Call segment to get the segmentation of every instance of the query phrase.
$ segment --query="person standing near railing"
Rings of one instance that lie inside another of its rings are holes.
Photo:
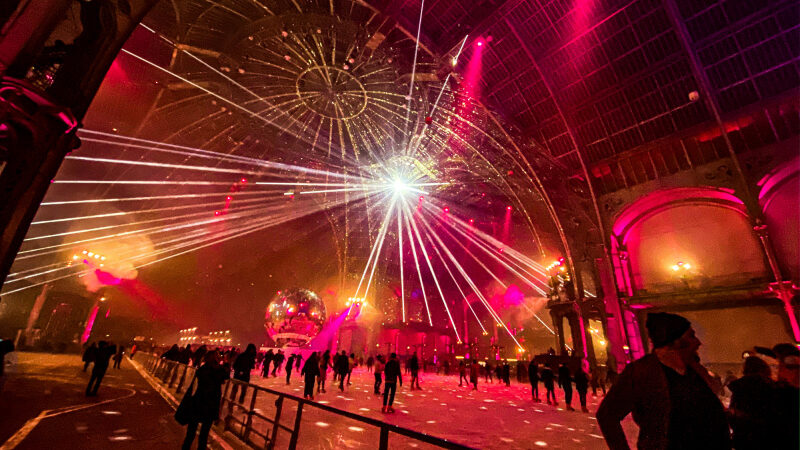
[[[197,369],[195,376],[197,383],[197,387],[192,395],[191,410],[191,419],[188,424],[186,435],[181,450],[190,450],[199,424],[200,430],[198,441],[198,450],[206,449],[208,437],[212,424],[219,419],[222,394],[222,386],[229,377],[229,366],[221,366],[219,360],[219,355],[217,351],[210,351],[204,355],[203,363],[201,367]]]
[[[402,387],[402,377],[400,364],[398,362],[396,353],[391,353],[389,359],[384,368],[385,379],[382,412],[387,413],[395,412],[392,406],[393,404],[398,381]]]
[[[321,363],[318,359],[317,352],[313,352],[306,361],[300,374],[304,376],[304,398],[307,399],[313,400],[314,387],[317,377],[321,376],[320,371]]]
[[[249,343],[245,351],[237,356],[233,364],[234,374],[234,379],[241,381],[249,384],[251,372],[255,366],[256,349],[254,344]],[[246,386],[243,386],[239,399],[239,403],[244,402],[246,391]],[[231,399],[235,399],[238,388],[238,384],[234,384],[232,388]]]
[[[269,373],[269,368],[274,358],[274,354],[272,349],[271,349],[266,352],[266,353],[263,360],[262,373],[262,377],[268,377]]]

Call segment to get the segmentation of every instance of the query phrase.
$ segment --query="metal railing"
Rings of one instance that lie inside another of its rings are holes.
[[[223,386],[221,412],[223,432],[227,431],[249,447],[266,449],[285,448],[296,450],[303,426],[326,414],[332,414],[345,421],[353,421],[377,431],[378,450],[389,449],[389,441],[392,434],[414,442],[447,449],[468,450],[470,447],[396,425],[356,414],[297,396],[233,379],[229,379]],[[181,393],[194,376],[195,368],[177,362],[165,360],[154,355],[140,353],[136,359],[151,375],[177,394]],[[313,438],[324,440],[313,444],[302,444],[304,448],[329,446],[324,443],[325,433],[306,433]],[[353,429],[366,430],[360,427],[349,427]]]

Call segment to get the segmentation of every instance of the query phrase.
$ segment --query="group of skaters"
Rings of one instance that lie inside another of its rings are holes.
[[[85,391],[85,396],[97,396],[98,391],[113,356],[113,368],[120,369],[125,349],[123,345],[116,346],[111,343],[102,341],[92,343],[85,348],[82,355],[83,367],[83,372],[87,371],[89,365],[93,365],[89,382]]]

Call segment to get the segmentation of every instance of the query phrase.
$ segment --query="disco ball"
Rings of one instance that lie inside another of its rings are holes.
[[[315,292],[305,289],[288,289],[290,290],[279,291],[269,304],[265,315],[267,333],[277,346],[304,346],[320,332],[326,320],[326,312],[325,305]]]

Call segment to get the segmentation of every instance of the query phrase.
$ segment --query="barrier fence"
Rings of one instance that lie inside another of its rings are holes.
[[[472,448],[444,439],[305,399],[297,396],[233,379],[229,379],[223,386],[221,413],[223,432],[229,432],[249,447],[263,449],[336,448],[341,430],[345,429],[359,433],[359,442],[368,444],[375,441],[379,450],[388,449],[391,437],[393,447],[439,448],[467,450]],[[136,359],[152,376],[158,380],[179,399],[195,375],[195,367],[147,354],[138,353]],[[336,426],[336,432],[325,433],[325,427]]]

